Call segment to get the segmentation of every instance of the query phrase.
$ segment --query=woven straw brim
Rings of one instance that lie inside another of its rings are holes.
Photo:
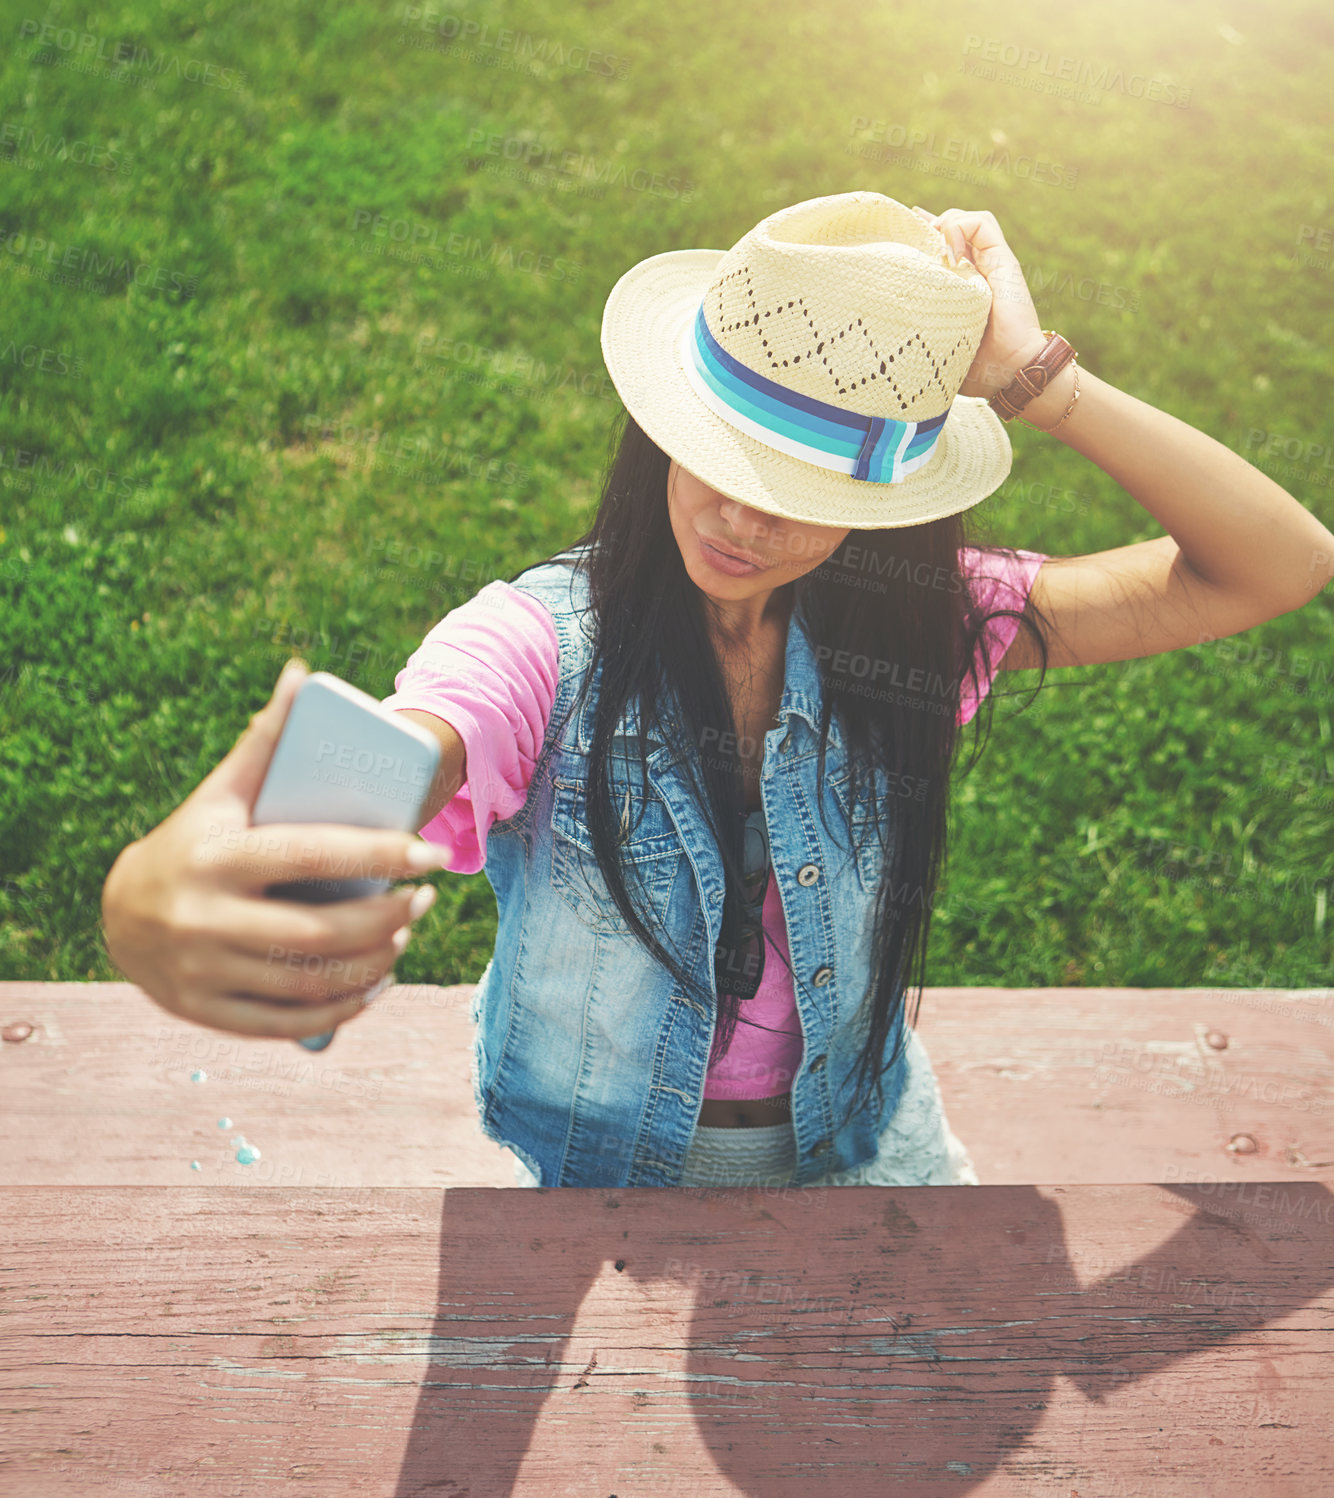
[[[610,377],[630,415],[662,450],[711,488],[763,512],[806,523],[862,529],[892,528],[924,522],[969,509],[1000,487],[1011,470],[1012,451],[1005,425],[982,397],[956,396],[929,462],[897,484],[871,483],[813,465],[774,449],[731,427],[698,397],[686,377],[680,354],[681,335],[694,316],[725,252],[706,248],[662,253],[635,264],[613,287],[604,309],[600,342]]]

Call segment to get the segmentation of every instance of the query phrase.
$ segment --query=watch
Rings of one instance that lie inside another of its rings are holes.
[[[1077,357],[1077,351],[1060,335],[1051,330],[1042,329],[1047,342],[1036,358],[1019,369],[1010,384],[992,396],[987,403],[1001,419],[1008,422],[1019,416],[1030,401],[1042,395],[1052,380],[1073,359]]]

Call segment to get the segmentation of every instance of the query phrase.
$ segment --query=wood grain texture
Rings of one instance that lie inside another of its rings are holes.
[[[310,1053],[291,1041],[249,1038],[209,1029],[165,1012],[133,984],[0,984],[0,1028],[21,1018],[36,1028],[22,1044],[0,1044],[0,1182],[8,1184],[131,1185],[225,1184],[307,1188],[474,1186],[513,1187],[513,1156],[480,1131],[469,1078],[473,1028],[467,1014],[473,987],[394,986],[340,1032],[324,1052]],[[260,1150],[259,1160],[239,1165],[231,1138],[239,1133]],[[190,1081],[197,1069],[208,1076],[205,1082]]]
[[[1280,1183],[1244,1205],[1194,1187],[1138,1185],[600,1191],[7,1187],[0,1190],[0,1491],[31,1498],[89,1495],[210,1498],[289,1490],[361,1498],[455,1495],[875,1495],[1117,1498],[1237,1493],[1308,1498],[1331,1490],[1328,1354],[1334,1307],[1334,1195],[1320,1183]]]
[[[394,986],[319,1054],[284,1041],[250,1040],[201,1027],[164,1012],[133,984],[0,984],[0,1029],[23,1021],[35,1027],[27,1040],[0,1045],[0,1183],[13,1184],[321,1187],[513,1186],[512,1154],[480,1131],[469,1078],[473,1038],[470,986]],[[983,1184],[1334,1180],[1334,991],[927,988],[917,1025],[937,1072],[952,1128],[970,1149]],[[261,1151],[253,1165],[239,1165],[229,1139],[238,1132]],[[1228,1148],[1239,1134],[1255,1141],[1251,1154]]]
[[[1334,1179],[1334,990],[927,988],[923,995],[918,1027],[932,1057],[952,1127],[971,1150],[983,1183],[1196,1181]],[[1247,1154],[1228,1147],[1240,1137],[1256,1146]]]

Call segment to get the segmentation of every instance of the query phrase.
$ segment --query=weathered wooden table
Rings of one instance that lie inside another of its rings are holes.
[[[254,1495],[287,1481],[323,1495],[684,1494],[1000,1494],[1127,1498],[1133,1494],[1327,1494],[1334,1486],[1330,1316],[1334,1309],[1334,991],[926,990],[920,1022],[956,1133],[969,1145],[984,1186],[743,1190],[511,1190],[512,1156],[479,1134],[469,1084],[468,988],[395,988],[322,1053],[208,1031],[166,1015],[130,984],[0,984],[0,1031],[32,1033],[0,1044],[0,1494]]]

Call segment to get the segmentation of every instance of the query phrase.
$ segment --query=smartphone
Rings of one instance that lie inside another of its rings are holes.
[[[318,670],[305,677],[295,695],[252,813],[252,826],[285,823],[329,823],[416,833],[440,760],[440,743],[431,733],[335,675]],[[325,903],[358,898],[386,891],[392,882],[387,877],[284,881],[267,887],[269,898]],[[308,1050],[322,1050],[332,1041],[335,1031],[297,1041]]]

